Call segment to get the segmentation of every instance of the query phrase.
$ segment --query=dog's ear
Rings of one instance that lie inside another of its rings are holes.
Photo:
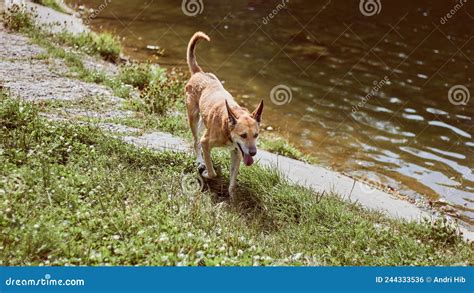
[[[260,123],[263,110],[263,106],[264,106],[263,100],[261,100],[259,104],[252,114],[251,114],[254,119],[259,123]]]
[[[237,122],[237,119],[235,115],[232,111],[228,104],[227,100],[225,100],[226,107],[228,115],[228,120],[231,126],[235,126]]]

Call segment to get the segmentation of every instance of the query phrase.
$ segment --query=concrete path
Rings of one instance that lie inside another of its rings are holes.
[[[257,156],[260,164],[276,168],[285,175],[293,182],[300,185],[308,187],[320,193],[333,191],[351,202],[357,202],[370,209],[381,211],[393,218],[398,218],[418,221],[424,217],[430,217],[430,213],[421,209],[415,205],[401,199],[397,198],[386,192],[377,189],[339,173],[319,166],[309,164],[286,157],[273,154],[265,151],[259,150]]]
[[[62,13],[52,9],[32,2],[28,0],[27,1],[15,0],[0,0],[0,13],[11,5],[14,4],[24,4],[28,11],[33,11],[37,16],[36,21],[37,25],[47,27],[54,33],[63,31],[67,31],[73,33],[79,33],[88,31],[89,29],[83,24],[81,19],[72,16],[68,14]]]
[[[65,14],[32,2],[26,0],[26,6],[30,9],[34,9],[37,15],[37,24],[47,27],[54,33],[63,31],[67,31],[75,34],[90,31],[86,26],[84,26],[81,19],[75,17],[71,17],[71,15]]]

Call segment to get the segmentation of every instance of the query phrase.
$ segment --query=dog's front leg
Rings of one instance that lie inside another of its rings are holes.
[[[229,191],[229,195],[231,198],[234,197],[236,189],[236,183],[239,167],[240,167],[241,157],[238,150],[236,149],[235,149],[231,151],[231,159],[230,178]]]
[[[195,153],[197,157],[198,168],[199,172],[205,170],[205,163],[203,157],[202,150],[202,146],[200,142],[196,141],[195,140],[194,145]]]
[[[217,175],[215,171],[212,163],[211,154],[211,148],[209,139],[206,134],[201,140],[202,153],[204,158],[204,161],[206,168],[202,174],[203,177],[208,179],[212,179],[216,177]]]

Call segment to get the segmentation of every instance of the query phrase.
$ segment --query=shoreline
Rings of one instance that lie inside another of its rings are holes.
[[[257,159],[261,165],[275,167],[293,182],[299,185],[309,187],[315,191],[320,192],[327,192],[331,191],[351,202],[355,202],[359,203],[367,209],[372,210],[380,211],[393,219],[401,219],[412,221],[420,222],[422,218],[445,217],[438,214],[433,215],[433,211],[423,209],[405,200],[398,198],[387,192],[375,188],[340,173],[315,165],[308,164],[297,160],[277,155],[264,151],[259,151]],[[27,1],[29,7],[36,7],[39,16],[38,23],[47,24],[55,23],[59,21],[62,25],[57,30],[66,30],[72,33],[88,32],[89,28],[79,19],[76,16],[62,13],[47,7],[43,6]],[[162,137],[154,138],[148,141],[146,135],[143,135],[141,140],[133,136],[129,136],[129,140],[137,142],[142,145],[163,150],[163,146],[181,146],[185,143],[182,139],[171,134],[163,133]],[[459,226],[464,238],[469,241],[474,241],[474,231],[470,231],[464,227]],[[179,149],[186,151],[189,149],[185,147]]]

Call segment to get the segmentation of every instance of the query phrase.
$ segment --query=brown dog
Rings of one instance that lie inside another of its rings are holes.
[[[255,111],[251,113],[246,109],[239,106],[229,92],[225,90],[218,78],[213,73],[204,73],[196,62],[195,51],[196,44],[200,39],[211,40],[208,36],[200,31],[192,36],[187,49],[187,62],[192,76],[186,86],[186,100],[188,119],[194,140],[194,148],[200,169],[206,168],[201,175],[206,178],[211,179],[217,176],[211,160],[211,148],[216,147],[231,147],[231,161],[229,195],[233,195],[236,188],[236,179],[241,159],[243,158],[244,163],[247,167],[253,164],[253,157],[257,152],[256,144],[259,133],[259,129],[263,108],[263,101],[261,101]],[[198,136],[205,127],[205,131],[200,140]]]

